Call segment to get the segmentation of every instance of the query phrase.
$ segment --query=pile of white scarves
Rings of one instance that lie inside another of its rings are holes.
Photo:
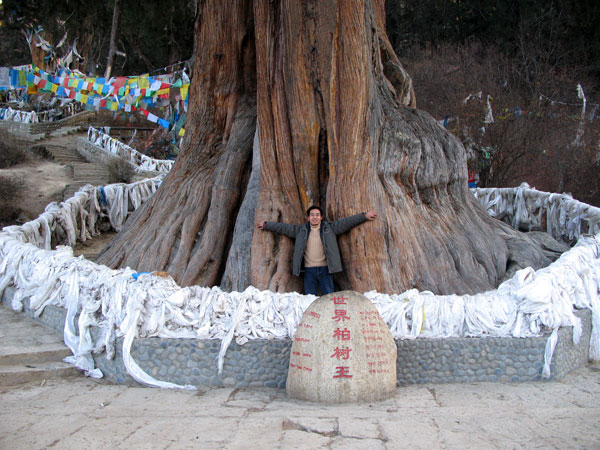
[[[15,289],[11,307],[21,311],[23,299],[30,298],[30,308],[39,316],[48,304],[67,309],[63,338],[74,354],[68,360],[91,376],[102,377],[100,369],[95,369],[91,353],[105,351],[107,358],[114,358],[116,338],[123,337],[123,362],[130,375],[138,382],[152,386],[174,388],[191,388],[154,379],[142,370],[130,355],[131,343],[138,337],[221,339],[218,367],[221,373],[225,353],[233,338],[240,345],[251,339],[281,339],[293,336],[304,311],[316,297],[294,293],[279,294],[250,287],[243,292],[226,293],[217,288],[191,287],[181,288],[171,279],[146,274],[133,279],[134,271],[128,268],[113,270],[73,255],[71,247],[77,240],[85,241],[98,234],[98,222],[107,216],[116,231],[121,228],[129,213],[142,204],[158,187],[160,179],[152,179],[128,185],[120,184],[101,187],[86,186],[72,198],[59,205],[52,202],[40,217],[21,226],[6,227],[0,234],[0,296],[9,285]],[[590,358],[600,361],[600,209],[576,201],[567,196],[544,193],[523,186],[511,189],[484,189],[473,192],[493,215],[507,215],[516,225],[536,227],[544,212],[549,231],[556,237],[567,236],[577,240],[577,244],[551,265],[541,270],[523,269],[493,291],[472,295],[440,295],[412,290],[396,295],[382,294],[372,291],[365,294],[375,304],[396,339],[459,337],[529,337],[552,331],[546,349],[544,376],[550,376],[550,364],[559,326],[573,326],[573,340],[578,343],[582,330],[581,320],[574,315],[574,307],[592,309],[593,330],[590,345]],[[102,337],[93,342],[90,332],[92,326],[101,329]],[[56,241],[67,245],[50,249]]]
[[[157,160],[141,153],[129,146],[93,127],[88,127],[88,139],[91,143],[114,156],[117,156],[126,160],[133,166],[136,171],[153,171],[165,174],[169,172],[174,165],[174,161],[170,160]]]
[[[519,188],[493,188],[473,189],[472,192],[491,216],[499,218],[506,218],[515,229],[537,230],[542,229],[558,240],[575,241],[583,234],[598,235],[600,231],[600,209],[573,199],[570,195],[543,192],[531,188],[524,182]],[[542,225],[545,218],[546,228]]]
[[[30,124],[33,123],[39,123],[39,118],[36,112],[32,111],[28,112],[18,110],[14,110],[10,108],[0,108],[0,120],[3,120],[17,122]]]

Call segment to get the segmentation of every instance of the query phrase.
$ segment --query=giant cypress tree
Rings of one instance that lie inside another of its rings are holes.
[[[383,0],[313,0],[295,1],[207,0],[199,2],[195,28],[195,65],[184,144],[177,163],[155,195],[129,221],[123,230],[98,260],[113,267],[130,266],[140,270],[167,270],[181,285],[224,285],[239,290],[250,284],[276,291],[299,290],[300,282],[290,275],[292,242],[284,237],[252,230],[253,217],[266,220],[302,223],[305,209],[312,204],[323,205],[330,220],[371,209],[379,211],[379,218],[339,238],[347,275],[338,281],[343,288],[397,292],[416,287],[441,293],[478,291],[492,288],[504,274],[515,235],[480,209],[467,189],[465,152],[461,144],[429,115],[416,109],[412,85],[386,37]],[[252,159],[254,131],[259,131],[254,165]],[[257,179],[257,194],[252,187],[252,179]]]

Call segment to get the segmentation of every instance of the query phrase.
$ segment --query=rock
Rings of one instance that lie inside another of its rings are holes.
[[[385,399],[394,394],[397,383],[396,365],[397,351],[395,343],[390,331],[372,302],[362,295],[352,291],[343,291],[323,296],[312,303],[305,312],[293,338],[286,389],[289,396],[298,399],[317,402],[334,403],[373,401]]]

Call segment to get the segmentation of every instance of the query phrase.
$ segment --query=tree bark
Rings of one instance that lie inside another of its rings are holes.
[[[194,74],[184,147],[172,172],[150,202],[128,222],[127,227],[99,259],[112,267],[129,265],[139,270],[166,270],[181,284],[218,285],[225,271],[224,287],[240,290],[249,285],[281,292],[301,289],[301,280],[291,275],[292,240],[259,230],[249,240],[250,213],[263,220],[303,224],[307,207],[315,203],[325,209],[328,219],[336,219],[373,208],[380,217],[355,228],[339,239],[346,274],[335,279],[341,288],[361,291],[400,292],[413,287],[441,293],[471,293],[491,289],[503,278],[510,255],[506,241],[512,233],[488,216],[476,203],[467,186],[466,153],[460,142],[429,115],[414,108],[416,104],[412,82],[393,51],[385,32],[384,0],[343,1],[325,0],[285,1],[206,1],[199,6]],[[256,196],[256,190],[248,187],[253,132],[258,126],[259,160],[253,170],[260,173],[259,197],[242,210],[234,225],[243,193]],[[249,271],[234,270],[249,266]],[[224,269],[227,254],[230,261]]]
[[[262,183],[257,216],[265,219],[299,223],[304,220],[303,212],[311,203],[325,206],[329,218],[335,219],[370,209],[379,211],[381,219],[355,229],[339,239],[348,277],[337,280],[341,287],[364,291],[398,292],[413,287],[441,292],[472,292],[492,288],[503,275],[507,257],[506,245],[493,231],[490,220],[479,210],[467,189],[465,152],[458,140],[444,130],[427,114],[411,108],[415,103],[411,82],[392,50],[384,30],[383,2],[346,2],[339,9],[333,1],[285,3],[286,7],[260,2],[255,3],[256,24],[266,24],[264,31],[257,28],[258,101]],[[256,233],[252,247],[252,285],[277,291],[297,289],[299,284],[290,275],[291,241],[266,233]]]
[[[182,285],[213,285],[219,282],[240,201],[241,187],[247,182],[253,137],[256,125],[256,87],[253,24],[250,1],[232,0],[225,1],[209,0],[203,3],[201,12],[196,22],[197,50],[194,67],[194,80],[190,93],[190,106],[182,151],[174,167],[157,192],[128,222],[115,241],[104,250],[98,261],[113,267],[129,266],[141,271],[166,270]]]

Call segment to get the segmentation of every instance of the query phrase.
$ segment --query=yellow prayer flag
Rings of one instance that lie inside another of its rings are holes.
[[[178,136],[180,136],[180,137],[184,136],[185,132],[185,129],[183,128],[182,127],[179,131]]]
[[[182,99],[185,100],[186,100],[187,96],[188,96],[189,84],[185,84],[187,85],[183,85],[180,90]]]
[[[59,85],[51,83],[53,84],[50,84],[50,91],[54,93],[56,93],[58,89],[58,86]]]

